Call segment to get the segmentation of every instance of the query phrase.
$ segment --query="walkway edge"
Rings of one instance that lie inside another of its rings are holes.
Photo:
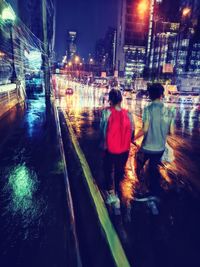
[[[69,131],[72,142],[73,145],[81,164],[83,171],[92,199],[93,199],[97,214],[102,228],[104,232],[114,260],[117,267],[130,267],[130,265],[124,251],[118,236],[114,228],[110,219],[102,197],[96,184],[95,183],[91,173],[91,171],[84,154],[83,153],[81,149],[70,122],[68,117],[67,114],[64,114]]]
[[[59,145],[61,156],[63,162],[64,168],[64,175],[66,190],[66,195],[69,208],[70,218],[70,222],[72,227],[72,231],[75,243],[76,253],[76,257],[77,267],[82,267],[82,265],[80,253],[78,240],[76,232],[76,225],[74,211],[73,202],[70,187],[68,175],[66,160],[64,151],[64,147],[62,139],[59,116],[58,114],[58,110],[56,106],[55,102],[53,102],[54,114],[56,123],[57,133],[59,141]]]

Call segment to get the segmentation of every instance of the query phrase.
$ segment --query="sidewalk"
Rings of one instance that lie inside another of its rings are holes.
[[[36,99],[28,100],[26,111],[19,107],[11,110],[9,114],[0,121],[0,211],[1,215],[0,224],[0,261],[2,267],[37,267],[52,267],[77,266],[76,250],[73,236],[69,210],[67,202],[63,170],[63,164],[60,153],[53,110],[47,110],[45,106],[45,98],[37,95]]]

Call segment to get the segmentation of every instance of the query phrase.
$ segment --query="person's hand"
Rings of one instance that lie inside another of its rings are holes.
[[[138,145],[136,144],[134,139],[133,140],[132,138],[131,143],[136,146]]]
[[[140,144],[139,146],[135,141],[136,140],[132,140],[131,143],[138,149],[140,148]]]

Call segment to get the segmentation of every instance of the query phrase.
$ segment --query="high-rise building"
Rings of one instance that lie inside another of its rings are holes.
[[[73,60],[76,54],[77,50],[77,46],[76,42],[77,36],[77,32],[75,31],[70,31],[68,32],[67,45],[67,50],[66,52],[67,60]]]
[[[169,22],[157,21],[154,25],[154,29],[153,33],[152,44],[150,54],[149,68],[151,75],[156,77],[158,78],[162,73],[166,65],[170,66],[171,64],[172,69],[169,70],[173,73],[173,67],[175,66],[177,54],[177,43],[178,33],[180,25],[179,23],[173,23]]]
[[[96,44],[95,51],[95,62],[99,67],[101,71],[106,71],[108,75],[111,74],[113,74],[113,72],[115,68],[116,47],[116,29],[109,27],[104,38],[98,40]]]
[[[184,1],[178,0],[174,0],[174,4],[172,6],[171,0],[163,0],[160,4],[157,10],[154,10],[152,33],[150,53],[150,59],[148,63],[148,69],[152,76],[159,77],[168,71],[174,74],[175,76],[180,75],[192,70],[198,72],[199,61],[198,56],[200,51],[198,51],[200,36],[198,28],[198,24],[200,11],[199,6],[200,5],[199,1],[193,0]]]
[[[118,0],[118,17],[117,40],[117,49],[116,64],[116,68],[119,72],[119,74],[131,77],[137,76],[141,76],[144,70],[146,58],[146,50],[148,35],[149,24],[150,4],[150,0]]]
[[[155,74],[155,76],[160,76],[163,72],[165,65],[171,65],[170,71],[177,75],[185,72],[188,70],[190,54],[190,50],[193,48],[191,43],[193,39],[194,32],[193,28],[187,27],[182,28],[181,23],[160,22],[156,32],[154,34],[152,45],[150,61],[150,72]]]

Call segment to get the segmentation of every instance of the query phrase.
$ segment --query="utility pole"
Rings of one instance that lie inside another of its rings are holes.
[[[50,98],[51,93],[50,84],[50,78],[49,61],[49,50],[47,32],[47,0],[42,0],[42,10],[43,28],[43,63],[44,73],[45,91],[45,95],[47,100],[51,99]]]

